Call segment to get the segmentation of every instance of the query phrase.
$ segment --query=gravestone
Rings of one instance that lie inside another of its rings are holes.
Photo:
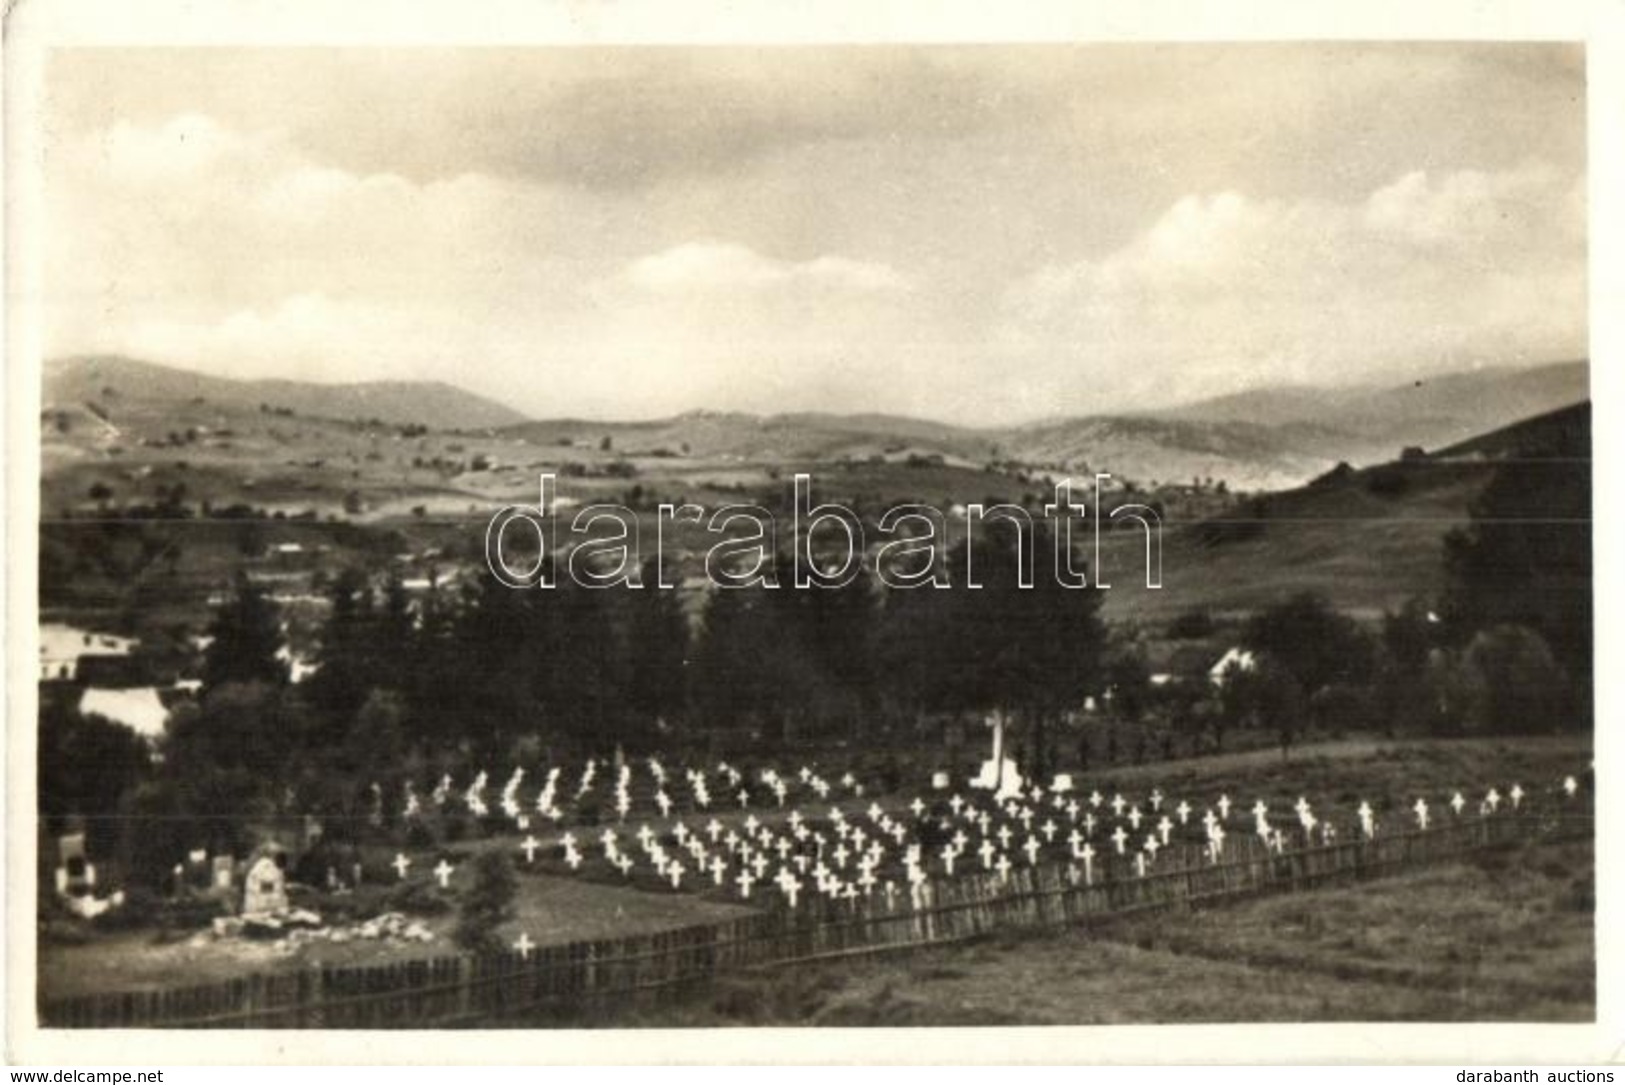
[[[58,840],[59,864],[55,873],[57,890],[60,895],[71,897],[88,895],[93,889],[95,882],[95,867],[88,862],[84,832],[62,835]]]
[[[266,915],[286,911],[289,907],[284,870],[272,854],[262,854],[250,867],[245,880],[242,913],[246,916]]]

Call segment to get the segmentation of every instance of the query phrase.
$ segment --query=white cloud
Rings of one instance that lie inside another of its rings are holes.
[[[1008,290],[1000,339],[1006,350],[1039,359],[1021,380],[1053,383],[1061,396],[1100,376],[1125,393],[1148,397],[1223,391],[1244,383],[1383,375],[1483,361],[1539,361],[1584,354],[1585,262],[1581,180],[1533,165],[1504,173],[1407,174],[1356,202],[1256,200],[1235,192],[1188,196],[1176,202],[1142,233],[1099,259],[1042,267]]]
[[[58,139],[47,148],[47,328],[51,352],[118,351],[237,376],[444,377],[542,414],[656,415],[697,407],[756,409],[888,409],[983,422],[1165,402],[1257,382],[1363,376],[1476,362],[1537,361],[1584,352],[1584,176],[1539,165],[1501,171],[1405,171],[1357,198],[1264,199],[1225,185],[1176,199],[1119,245],[1081,260],[1078,242],[1056,243],[1057,258],[1009,282],[1027,258],[1012,241],[996,248],[1022,194],[1014,188],[990,209],[982,187],[912,196],[932,244],[907,244],[908,220],[891,205],[831,212],[839,231],[800,212],[820,196],[818,172],[713,190],[688,179],[666,191],[606,192],[472,172],[437,181],[336,169],[277,131],[240,131],[194,113],[143,126],[126,123]],[[891,165],[869,157],[842,156],[857,180]]]
[[[869,292],[904,291],[912,285],[906,277],[888,265],[827,255],[803,262],[785,261],[764,256],[741,244],[693,241],[631,261],[625,272],[626,281],[638,288],[657,293],[677,293],[712,290],[754,290],[774,288]]]
[[[234,134],[206,118],[189,116],[147,128],[124,125],[56,147],[47,177],[53,242],[47,255],[51,352],[115,351],[241,377],[288,375],[320,380],[432,377],[449,378],[539,412],[648,415],[708,405],[772,409],[808,396],[829,407],[862,394],[893,360],[886,346],[908,330],[892,314],[915,285],[890,265],[830,254],[797,261],[770,257],[738,242],[681,242],[651,251],[649,231],[635,217],[615,213],[590,193],[468,173],[446,181],[415,182],[394,174],[357,175],[313,160],[279,133]]]

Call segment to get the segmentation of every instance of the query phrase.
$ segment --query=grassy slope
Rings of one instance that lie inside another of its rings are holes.
[[[1474,860],[1362,885],[1275,898],[1188,916],[1132,921],[1093,930],[994,939],[913,954],[750,974],[721,981],[707,998],[677,1007],[630,1012],[617,1020],[589,1022],[611,1026],[874,1026],[1031,1025],[1347,1021],[1587,1021],[1595,1018],[1593,858],[1589,844],[1488,854]]]
[[[1161,590],[1145,587],[1144,532],[1115,532],[1106,538],[1101,561],[1109,586],[1104,612],[1109,619],[1159,627],[1186,610],[1206,608],[1229,616],[1264,607],[1304,590],[1320,592],[1346,613],[1372,620],[1414,596],[1437,594],[1445,585],[1441,542],[1449,531],[1466,523],[1468,505],[1488,481],[1494,468],[1486,463],[1459,464],[1422,464],[1406,468],[1409,490],[1391,497],[1371,493],[1362,475],[1346,485],[1301,488],[1264,498],[1261,518],[1245,507],[1209,524],[1165,525]]]

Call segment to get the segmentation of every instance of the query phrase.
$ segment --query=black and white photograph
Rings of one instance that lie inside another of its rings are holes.
[[[191,1030],[794,1030],[1059,1026],[1596,1024],[1598,992],[1587,43],[1578,40],[747,41],[55,47],[41,59],[35,136],[37,354],[6,366],[36,468],[7,504],[36,548],[7,651],[30,696],[27,755],[9,770],[33,817],[11,823],[10,907],[27,900],[29,1008],[41,1033]]]

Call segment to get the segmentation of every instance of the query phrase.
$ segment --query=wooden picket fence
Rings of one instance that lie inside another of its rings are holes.
[[[1023,865],[1004,876],[980,871],[898,892],[890,902],[878,894],[852,901],[804,897],[796,910],[785,908],[776,890],[760,894],[774,906],[734,920],[632,936],[543,947],[489,957],[450,956],[359,967],[332,967],[249,975],[222,984],[101,994],[42,1001],[39,1014],[45,1027],[134,1028],[402,1028],[592,1019],[596,1006],[622,1007],[676,999],[729,972],[961,942],[988,933],[1094,922],[1152,910],[1194,908],[1270,893],[1299,891],[1374,877],[1451,859],[1484,848],[1589,837],[1594,825],[1589,815],[1503,815],[1445,819],[1429,829],[1273,852],[1254,835],[1232,835],[1217,864],[1196,846],[1166,849],[1146,876],[1137,876],[1117,857],[1097,858],[1093,879],[1085,876],[1081,864]]]

